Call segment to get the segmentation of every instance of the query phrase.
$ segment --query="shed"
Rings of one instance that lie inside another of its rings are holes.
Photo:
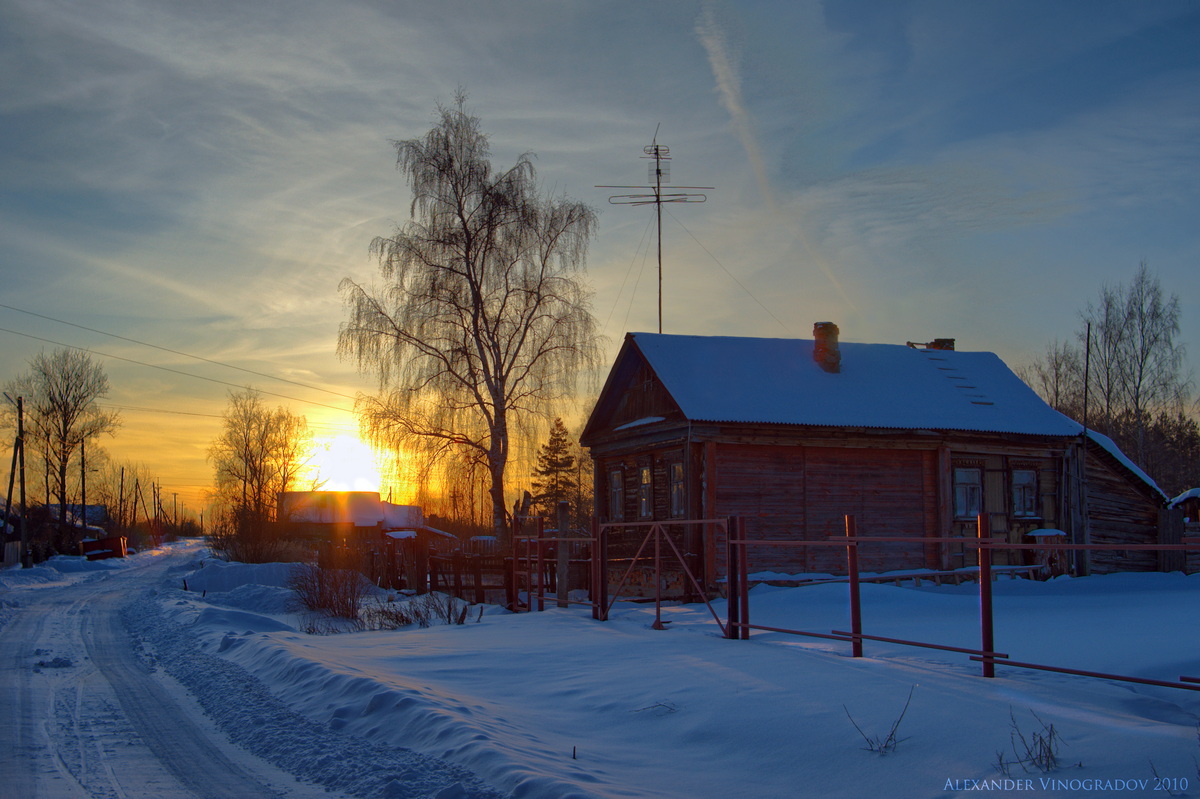
[[[845,514],[857,516],[859,536],[974,537],[978,514],[988,515],[994,533],[1016,542],[1035,529],[1062,528],[1073,541],[1155,538],[1155,530],[1144,524],[1164,505],[1163,493],[1104,437],[1084,437],[1082,426],[1050,407],[993,353],[956,351],[952,339],[937,339],[927,346],[839,342],[836,325],[819,323],[811,340],[628,333],[580,439],[594,460],[596,509],[605,522],[744,517],[751,539],[816,540],[842,535]],[[959,545],[882,543],[862,549],[860,561],[863,570],[951,569],[974,563],[972,550]],[[843,553],[833,548],[751,549],[753,568],[794,574],[845,572]],[[680,540],[701,562],[710,583],[724,575],[724,542],[720,535],[704,537],[694,525]],[[1122,565],[1099,560],[1095,565],[1108,571]],[[1118,516],[1138,519],[1132,526],[1117,522]]]

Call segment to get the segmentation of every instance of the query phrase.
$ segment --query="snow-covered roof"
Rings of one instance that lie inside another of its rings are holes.
[[[378,492],[325,491],[296,491],[280,493],[279,498],[280,517],[293,522],[328,523],[350,523],[359,527],[372,527],[380,524],[394,528],[418,527],[423,524],[424,518],[420,507],[398,505],[381,500]]]
[[[396,530],[385,532],[384,535],[389,538],[399,540],[413,539],[417,538],[418,533],[414,530]]]
[[[1088,429],[1087,437],[1103,449],[1133,474],[1154,490],[1163,500],[1168,500],[1167,496],[1152,478],[1123,453],[1112,439],[1096,431]]]
[[[1171,499],[1169,506],[1171,507],[1175,507],[1190,499],[1200,499],[1200,487],[1190,489]]]
[[[937,429],[1063,436],[1079,435],[1080,425],[1050,407],[993,353],[917,349],[902,345],[841,342],[841,372],[827,373],[813,360],[813,340],[631,333],[628,338],[640,351],[687,418],[698,421],[768,423],[901,429]]]
[[[383,521],[385,526],[398,528],[419,527],[424,523],[424,517],[420,506],[398,505],[382,500],[381,504],[384,516]]]

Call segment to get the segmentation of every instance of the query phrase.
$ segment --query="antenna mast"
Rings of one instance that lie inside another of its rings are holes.
[[[656,205],[657,229],[658,283],[658,332],[662,334],[662,204],[667,203],[704,203],[707,199],[706,194],[681,192],[663,193],[663,183],[670,183],[670,152],[668,147],[657,143],[657,126],[652,144],[644,147],[642,158],[652,160],[648,165],[648,180],[652,185],[603,185],[596,188],[638,189],[651,190],[653,194],[622,194],[609,197],[609,204],[639,206],[652,204]],[[713,190],[715,187],[693,186],[681,186],[674,188],[688,190]]]

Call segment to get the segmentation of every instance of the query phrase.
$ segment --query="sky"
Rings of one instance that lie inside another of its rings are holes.
[[[590,203],[601,213],[587,267],[609,362],[625,332],[657,329],[652,208],[609,205],[606,184],[644,184],[643,147],[655,140],[670,147],[673,184],[714,187],[703,204],[667,206],[663,219],[663,332],[808,338],[816,321],[835,321],[845,341],[900,343],[954,337],[960,349],[994,351],[1015,367],[1075,333],[1079,310],[1105,285],[1127,282],[1143,259],[1183,304],[1183,339],[1194,367],[1200,338],[1200,6],[1192,0],[1154,2],[694,2],[341,2],[169,3],[144,0],[0,0],[0,382],[16,377],[36,353],[65,345],[87,348],[104,365],[124,426],[103,445],[115,459],[141,462],[194,509],[213,476],[205,457],[230,391],[250,384],[306,418],[320,440],[356,433],[352,398],[376,384],[334,353],[339,324],[347,318],[337,286],[345,277],[370,284],[379,274],[368,245],[408,219],[410,198],[390,141],[422,136],[461,86],[488,133],[497,167],[533,151],[544,190]]]

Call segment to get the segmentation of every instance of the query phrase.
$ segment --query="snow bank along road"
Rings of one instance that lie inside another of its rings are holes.
[[[307,751],[305,742],[290,747],[292,762],[309,764],[305,777],[321,786],[299,782],[288,772],[230,742],[184,688],[146,660],[165,664],[172,653],[159,649],[147,654],[125,625],[146,628],[149,611],[139,613],[139,606],[172,569],[186,568],[195,549],[143,555],[109,570],[62,574],[44,568],[6,574],[10,583],[28,575],[29,587],[0,595],[0,672],[0,795],[7,799],[101,797],[173,799],[177,797],[321,797],[354,795],[467,797],[487,795],[466,772],[406,751],[375,752],[370,775],[362,774],[362,755],[341,757],[337,747],[356,748],[348,741],[331,742],[285,726],[304,727],[304,719],[272,706],[269,697],[254,694],[257,683],[226,664],[221,675],[225,701],[270,722],[272,728],[255,730],[260,739],[275,739],[299,732],[297,739],[326,746],[322,752]]]

